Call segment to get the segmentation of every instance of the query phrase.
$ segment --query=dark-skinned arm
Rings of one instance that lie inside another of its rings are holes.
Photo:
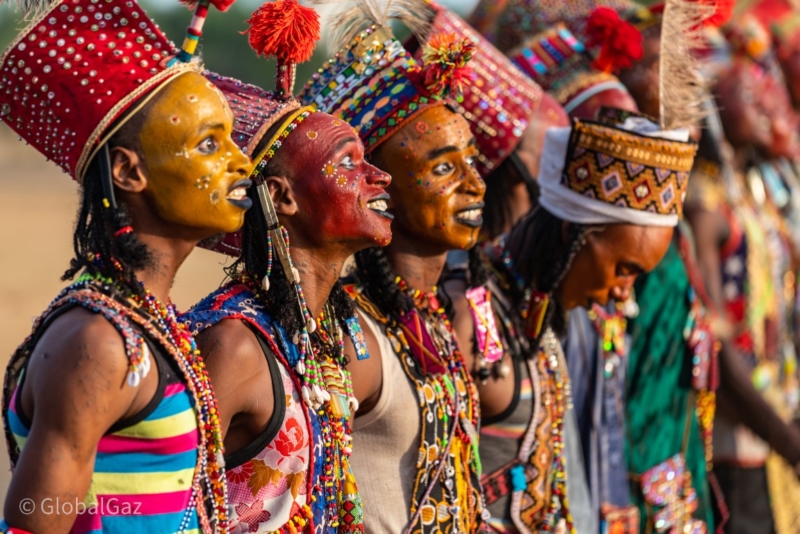
[[[240,320],[229,319],[221,321],[197,335],[196,340],[205,362],[218,404],[220,423],[224,441],[226,454],[234,453],[253,442],[268,426],[275,409],[274,392],[269,364],[255,334]]]
[[[720,236],[728,231],[727,222],[719,211],[713,212],[700,208],[696,208],[686,212],[686,218],[692,228],[696,245],[696,252],[698,265],[706,290],[714,305],[718,310],[722,310],[724,305],[721,262],[720,253]]]
[[[30,432],[14,472],[4,507],[5,520],[12,527],[36,533],[65,533],[70,531],[76,518],[79,503],[83,503],[91,483],[99,440],[114,423],[143,409],[155,393],[158,381],[158,372],[151,372],[135,389],[127,385],[128,362],[122,338],[115,328],[101,316],[82,309],[68,311],[52,323],[39,341],[29,363],[21,403],[25,413],[32,417]]]

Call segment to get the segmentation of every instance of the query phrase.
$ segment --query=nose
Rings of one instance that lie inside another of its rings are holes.
[[[609,294],[610,298],[615,300],[619,302],[624,302],[628,300],[632,294],[632,290],[634,282],[636,277],[631,276],[626,281],[611,288]]]
[[[391,175],[385,172],[370,164],[367,164],[367,170],[368,170],[366,178],[367,183],[371,185],[377,185],[385,189],[391,183],[392,179]]]
[[[237,174],[243,177],[249,177],[253,169],[253,164],[251,159],[231,140],[229,140],[227,148],[229,154],[230,152],[230,158],[228,162],[228,171],[233,174]]]
[[[465,162],[464,178],[461,183],[461,189],[468,194],[478,197],[483,198],[486,191],[486,184],[476,169],[472,166]]]

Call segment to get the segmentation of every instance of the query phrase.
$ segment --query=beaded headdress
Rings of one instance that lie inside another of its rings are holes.
[[[82,181],[89,163],[116,130],[172,80],[183,73],[201,69],[199,62],[167,64],[177,50],[135,1],[57,0],[46,6],[6,49],[0,60],[0,117],[23,139],[77,180]]]
[[[676,226],[680,217],[689,177],[697,147],[688,141],[688,130],[662,131],[655,120],[640,114],[608,108],[601,110],[599,121],[586,121],[575,119],[571,128],[551,128],[546,135],[539,179],[541,191],[540,204],[553,214],[567,221],[585,224],[626,223],[648,226]]]
[[[425,40],[419,64],[394,36],[389,25],[391,19],[401,20],[415,35],[425,36],[435,13],[431,5],[423,0],[390,0],[383,6],[376,0],[356,0],[356,6],[338,15],[333,23],[335,30],[331,40],[340,50],[322,66],[302,90],[300,98],[304,103],[344,119],[358,131],[368,154],[412,118],[432,106],[443,105],[448,98],[459,100],[473,73],[467,64],[476,51],[474,42],[449,33],[438,33]]]
[[[457,103],[457,108],[470,123],[472,131],[476,138],[480,153],[478,157],[478,170],[483,176],[487,175],[513,152],[532,118],[537,114],[542,103],[542,89],[521,72],[497,49],[456,14],[447,8],[432,4],[436,12],[429,33],[454,34],[475,43],[476,50],[470,65],[476,77],[466,90],[462,100]],[[422,51],[415,53],[415,59],[421,59]]]

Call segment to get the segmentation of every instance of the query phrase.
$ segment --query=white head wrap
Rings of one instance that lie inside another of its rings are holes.
[[[572,127],[549,128],[545,138],[538,180],[540,191],[540,204],[552,214],[566,221],[582,224],[605,224],[624,223],[645,226],[675,227],[680,219],[677,214],[661,214],[619,206],[583,195],[571,189],[561,182],[572,129]],[[666,131],[660,131],[658,125],[643,117],[634,116],[626,119],[618,128],[642,135],[675,141],[688,142],[689,132],[685,129]]]

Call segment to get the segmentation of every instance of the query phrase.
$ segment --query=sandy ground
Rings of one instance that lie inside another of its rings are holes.
[[[19,141],[5,125],[0,124],[0,241],[2,248],[0,255],[0,363],[4,370],[8,358],[30,332],[31,323],[44,309],[65,284],[59,279],[72,257],[72,232],[78,204],[78,186],[54,164],[48,162],[35,150]],[[218,254],[198,249],[186,262],[179,273],[172,292],[172,297],[179,309],[183,310],[217,287],[223,277],[222,268],[225,258]],[[10,470],[4,440],[0,450],[0,502],[4,501],[10,477]]]

